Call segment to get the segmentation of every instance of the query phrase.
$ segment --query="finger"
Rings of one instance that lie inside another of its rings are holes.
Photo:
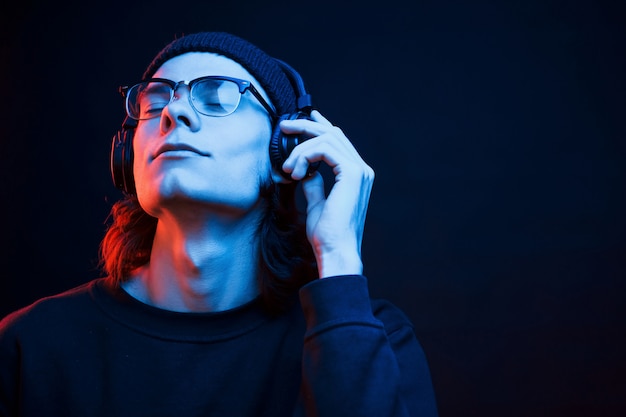
[[[323,177],[319,172],[315,172],[309,176],[302,181],[302,189],[306,199],[307,203],[307,212],[309,212],[320,204],[324,202],[326,198],[325,194]]]
[[[336,140],[318,140],[324,137],[319,137],[310,141],[304,142],[295,147],[283,164],[283,168],[286,172],[290,172],[293,179],[298,180],[304,178],[307,174],[308,167],[313,163],[323,161],[333,169],[342,161],[346,163],[353,158]],[[308,143],[314,141],[318,143]]]
[[[325,140],[338,141],[348,148],[355,148],[344,133],[339,127],[324,123],[310,120],[295,120],[293,121],[283,121],[280,126],[283,133],[286,134],[296,134],[307,137],[307,139],[311,139],[315,138],[318,143],[323,137]]]
[[[315,121],[324,124],[328,126],[333,126],[331,122],[327,119],[318,111],[314,109],[311,113],[311,118]]]
[[[311,137],[318,136],[329,130],[327,126],[312,120],[302,119],[297,120],[284,120],[280,122],[280,128],[283,133],[288,134],[300,134],[304,133]]]
[[[350,163],[359,164],[364,163],[356,150],[347,139],[343,140],[339,139],[331,133],[328,133],[309,140],[302,143],[295,147],[285,162],[283,166],[287,172],[292,172],[294,178],[304,176],[307,168],[308,164],[320,161],[323,161],[333,169],[341,163]]]
[[[313,111],[311,114],[311,119],[304,119],[284,120],[280,122],[280,128],[282,132],[287,134],[302,133],[309,134],[311,137],[320,135],[331,130],[335,130],[342,134],[344,133],[337,127],[333,125],[317,111]]]

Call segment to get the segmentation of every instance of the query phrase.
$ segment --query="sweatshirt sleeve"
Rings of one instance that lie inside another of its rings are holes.
[[[300,415],[311,416],[425,416],[432,417],[437,416],[437,408],[428,365],[423,351],[416,338],[411,324],[404,314],[391,303],[384,301],[370,301],[366,277],[358,275],[349,275],[316,280],[303,287],[300,292],[300,298],[307,325],[304,342],[302,370],[303,374]]]

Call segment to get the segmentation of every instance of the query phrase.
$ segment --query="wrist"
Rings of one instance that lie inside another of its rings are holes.
[[[348,275],[362,275],[363,271],[363,266],[361,257],[359,253],[338,252],[340,253],[332,252],[334,253],[326,253],[317,257],[318,271],[320,279],[333,276]]]

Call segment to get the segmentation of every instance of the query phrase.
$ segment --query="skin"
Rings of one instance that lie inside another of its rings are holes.
[[[134,297],[148,304],[171,311],[192,312],[221,311],[234,308],[252,300],[259,294],[256,285],[258,237],[254,234],[263,209],[259,193],[260,185],[271,177],[276,182],[286,181],[271,168],[268,151],[272,123],[266,111],[250,93],[244,94],[237,110],[227,117],[212,117],[197,113],[188,100],[188,87],[182,86],[177,90],[175,99],[166,106],[160,117],[139,122],[134,137],[134,172],[138,198],[145,211],[158,219],[150,262],[135,271],[124,287]],[[283,121],[280,128],[286,133],[299,133],[313,138],[296,147],[282,168],[296,180],[301,180],[307,204],[307,235],[317,257],[320,278],[362,273],[360,250],[368,202],[374,177],[373,171],[361,158],[345,135],[315,110],[311,120]],[[224,75],[250,80],[267,99],[258,82],[238,63],[218,54],[193,52],[178,56],[164,63],[154,76],[179,81],[207,75]],[[322,160],[331,167],[336,181],[327,197],[324,192],[323,178],[319,173],[306,177],[308,163]]]

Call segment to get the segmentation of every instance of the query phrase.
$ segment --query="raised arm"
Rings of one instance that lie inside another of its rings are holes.
[[[365,277],[359,275],[334,277],[330,279],[314,281],[302,288],[300,296],[307,323],[303,355],[303,377],[300,406],[296,415],[311,416],[386,416],[437,416],[437,407],[426,357],[414,333],[412,325],[403,313],[390,303],[383,301],[370,301]]]

